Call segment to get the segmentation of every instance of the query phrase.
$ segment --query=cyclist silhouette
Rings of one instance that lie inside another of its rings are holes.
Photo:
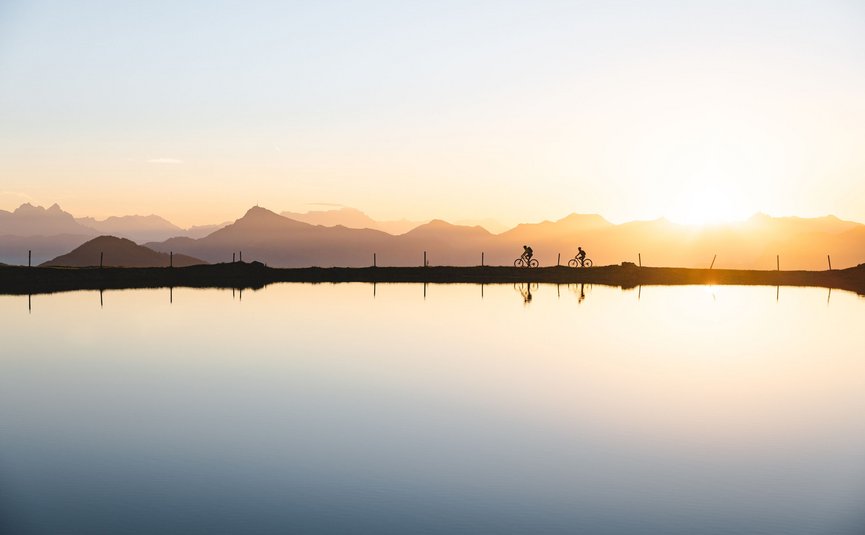
[[[582,262],[584,261],[586,257],[586,252],[580,247],[582,246],[578,246],[578,252],[577,256],[580,260]]]
[[[533,255],[533,251],[532,248],[526,245],[523,245],[524,251],[522,255],[526,260],[527,262],[530,261]]]

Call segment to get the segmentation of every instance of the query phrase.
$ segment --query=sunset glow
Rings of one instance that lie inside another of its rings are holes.
[[[0,527],[8,534],[311,535],[435,533],[453,535],[862,534],[865,523],[865,373],[861,328],[865,310],[865,0],[425,0],[247,0],[241,3],[203,0],[0,0]]]
[[[358,207],[377,219],[495,219],[506,225],[579,213],[599,213],[614,222],[662,217],[691,224],[738,220],[756,212],[803,216],[832,215],[865,222],[865,154],[860,147],[865,132],[864,9],[854,2],[713,4],[661,2],[624,8],[603,3],[408,4],[372,3],[330,6],[265,1],[248,10],[204,2],[150,2],[128,9],[100,1],[83,6],[40,0],[5,3],[0,12],[0,209],[10,210],[25,202],[49,206],[56,202],[75,215],[100,216],[157,213],[182,226],[234,220],[256,202],[278,210],[305,211],[314,202]]]

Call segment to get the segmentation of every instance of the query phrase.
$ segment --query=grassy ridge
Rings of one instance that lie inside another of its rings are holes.
[[[454,283],[505,283],[528,282],[562,283],[595,283],[629,288],[641,285],[684,285],[689,284],[809,286],[844,289],[865,295],[865,265],[843,270],[821,271],[766,271],[639,267],[629,264],[576,269],[560,266],[527,269],[501,266],[467,267],[434,266],[426,267],[308,268],[279,269],[267,267],[257,262],[245,263],[238,262],[177,268],[66,268],[0,266],[0,294],[22,295],[76,290],[175,287],[259,288],[274,282],[401,282]]]

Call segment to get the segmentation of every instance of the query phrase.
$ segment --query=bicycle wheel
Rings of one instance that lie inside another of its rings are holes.
[[[568,267],[574,268],[578,267],[578,263],[576,259],[575,258],[571,258],[567,263]]]
[[[538,267],[539,265],[539,263],[537,259],[531,259],[529,263],[529,267]]]
[[[519,258],[514,261],[514,266],[517,267],[525,267],[525,261],[521,258]]]
[[[582,262],[583,267],[591,267],[593,264],[591,259],[586,258],[585,260],[584,258],[583,264]]]

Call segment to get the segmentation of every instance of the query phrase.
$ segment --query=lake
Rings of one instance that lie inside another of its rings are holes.
[[[175,289],[80,292],[32,296],[0,296],[0,531],[17,534],[412,533],[533,534],[860,534],[865,528],[865,299],[848,292],[812,288],[659,286],[626,290],[605,286],[358,284],[276,284],[257,291]]]

